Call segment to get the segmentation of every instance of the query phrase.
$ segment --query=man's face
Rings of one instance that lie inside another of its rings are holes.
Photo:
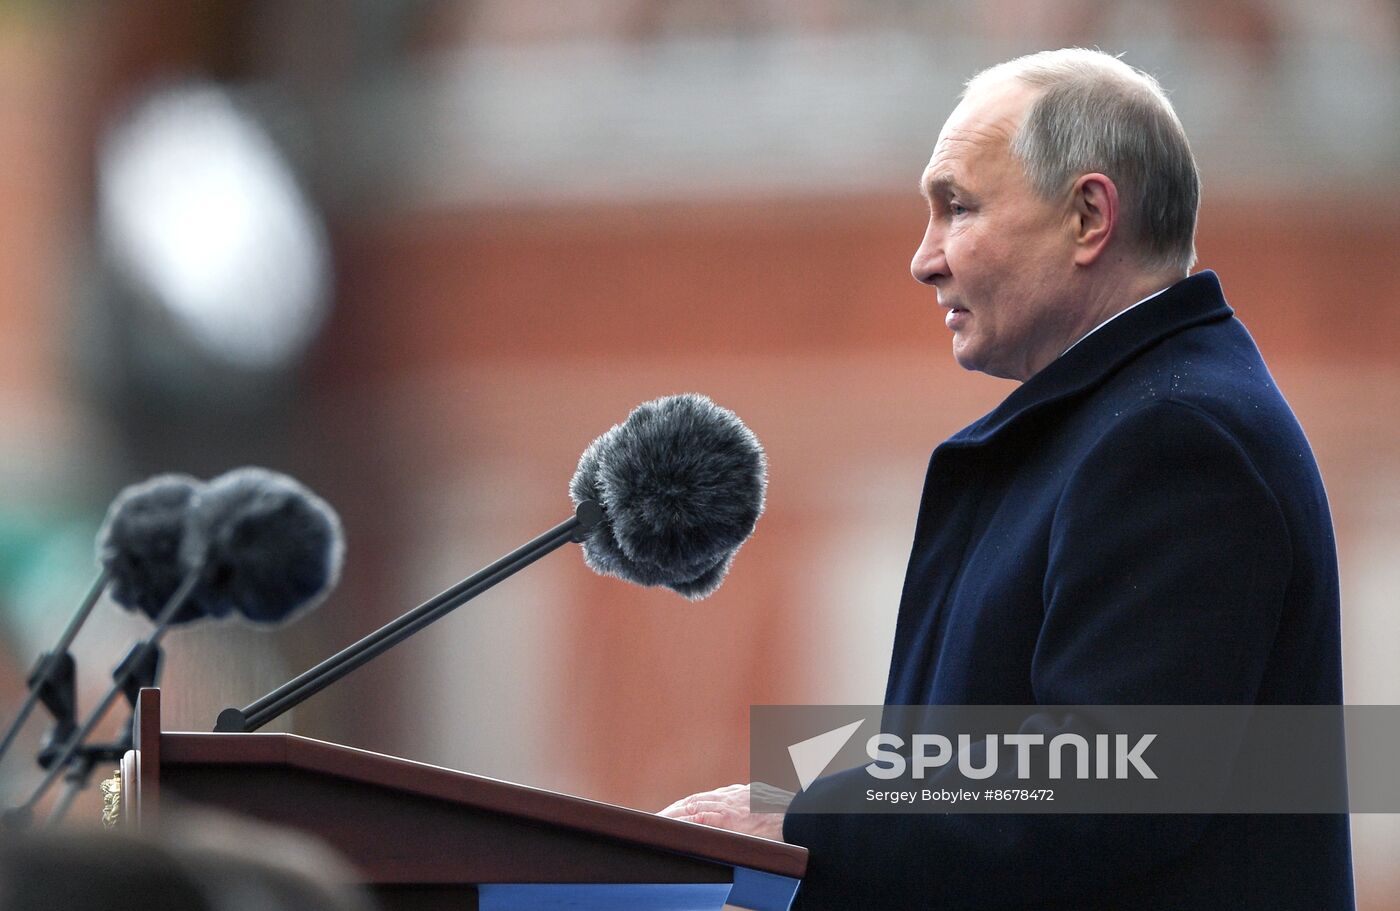
[[[945,322],[953,332],[953,353],[960,366],[1001,377],[1024,380],[1054,359],[1074,339],[1064,340],[1073,272],[1071,206],[1043,200],[1034,191],[1009,146],[1035,92],[1014,79],[975,89],[959,104],[943,128],[920,184],[931,208],[928,228],[910,266],[915,279],[936,288],[938,304],[947,310]]]

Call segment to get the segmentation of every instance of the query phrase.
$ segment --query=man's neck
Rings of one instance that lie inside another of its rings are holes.
[[[1173,276],[1165,273],[1149,274],[1134,272],[1116,280],[1095,282],[1093,288],[1086,290],[1085,296],[1092,304],[1078,311],[1074,320],[1059,334],[1060,344],[1043,352],[1044,362],[1039,368],[1029,373],[1022,381],[1047,366],[1107,322],[1146,299],[1180,281],[1185,276]]]
[[[1168,287],[1185,277],[1158,273],[1153,274],[1133,273],[1108,283],[1099,283],[1093,294],[1093,304],[1084,311],[1077,333],[1071,341],[1071,345],[1088,334],[1095,328],[1138,303]]]
[[[1134,289],[1115,301],[1114,306],[1106,307],[1099,311],[1108,313],[1091,327],[1080,334],[1062,351],[1061,356],[1076,346],[1081,341],[1124,313],[1157,296],[1181,279],[1171,278],[1155,278],[1134,284]],[[1130,294],[1132,303],[1121,303],[1129,299]]]
[[[1113,281],[1097,283],[1092,293],[1092,305],[1084,310],[1064,350],[1067,350],[1108,321],[1181,280],[1185,276],[1158,272],[1150,274],[1135,272]]]

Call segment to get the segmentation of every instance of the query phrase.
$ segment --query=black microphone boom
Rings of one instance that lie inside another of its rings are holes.
[[[766,484],[766,458],[756,438],[737,416],[701,395],[684,394],[647,401],[585,449],[569,488],[576,509],[575,516],[243,708],[225,708],[216,721],[215,732],[252,732],[393,646],[567,542],[582,543],[586,562],[595,571],[644,585],[664,585],[691,599],[704,598],[720,585],[738,549],[750,535],[762,511]]]
[[[487,567],[377,630],[242,709],[228,708],[219,713],[214,731],[219,732],[249,732],[257,730],[316,693],[522,569],[569,542],[578,542],[604,519],[602,508],[591,500],[578,503],[574,516]]]
[[[29,692],[19,712],[0,742],[0,758],[4,755],[37,703],[42,699],[60,720],[71,719],[74,709],[72,691],[73,660],[68,651],[74,639],[107,586],[109,575],[105,570],[100,573],[52,651],[41,655],[28,680]],[[67,733],[60,724],[59,736],[66,740]],[[66,678],[66,684],[58,682]]]

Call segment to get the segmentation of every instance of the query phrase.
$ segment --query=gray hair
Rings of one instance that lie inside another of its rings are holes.
[[[1013,77],[1040,90],[1010,146],[1034,188],[1045,199],[1056,199],[1082,174],[1100,172],[1112,179],[1122,198],[1128,232],[1147,266],[1187,273],[1196,260],[1194,239],[1201,181],[1183,127],[1156,78],[1096,49],[1068,48],[1023,56],[982,71],[967,82],[967,91],[984,81]]]

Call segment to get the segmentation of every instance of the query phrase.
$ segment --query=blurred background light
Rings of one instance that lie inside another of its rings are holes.
[[[150,293],[155,303],[168,309],[193,343],[227,364],[250,369],[276,369],[301,355],[326,318],[329,279],[328,252],[324,229],[272,140],[221,88],[206,83],[159,90],[144,100],[103,139],[98,158],[98,220],[101,243],[116,267]]]

